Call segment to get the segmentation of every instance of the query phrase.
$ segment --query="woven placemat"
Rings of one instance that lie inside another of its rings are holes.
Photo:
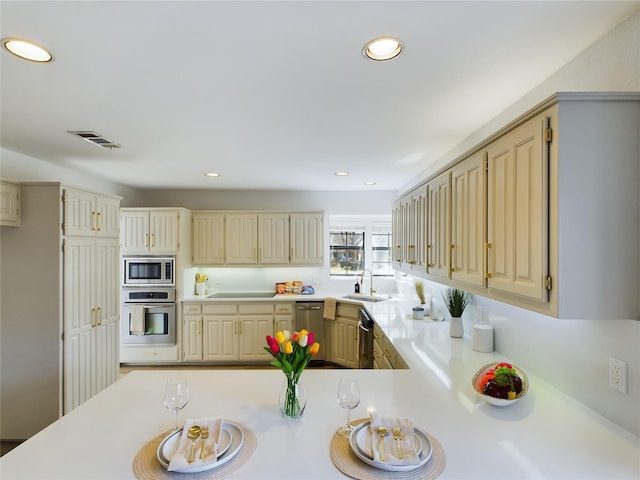
[[[349,439],[343,437],[336,433],[333,437],[330,443],[330,456],[332,461],[336,468],[346,475],[360,480],[379,479],[389,480],[390,479],[413,480],[430,480],[438,478],[444,470],[446,465],[446,455],[440,442],[434,437],[428,433],[424,432],[428,437],[432,444],[433,451],[431,457],[426,464],[414,470],[401,472],[389,471],[378,469],[361,461],[352,451],[349,443]],[[354,425],[370,420],[367,418],[350,422]]]
[[[244,425],[237,422],[232,422],[236,425],[243,431],[244,435],[243,443],[235,457],[220,467],[201,472],[193,473],[187,473],[169,472],[161,465],[157,458],[157,450],[159,445],[165,436],[171,432],[166,432],[156,437],[147,443],[138,453],[134,459],[133,464],[133,471],[136,478],[140,480],[172,480],[176,479],[185,480],[217,480],[224,479],[244,466],[252,457],[257,447],[257,437],[254,431]]]

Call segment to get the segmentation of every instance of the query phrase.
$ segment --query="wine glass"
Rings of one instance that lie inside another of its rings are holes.
[[[340,406],[347,409],[347,423],[338,429],[338,433],[342,436],[349,437],[353,429],[353,427],[350,422],[350,411],[359,405],[360,401],[360,393],[358,383],[358,379],[354,377],[341,377],[339,383],[337,395],[337,399]]]
[[[165,408],[171,411],[175,411],[175,429],[179,429],[178,420],[178,411],[186,406],[189,400],[188,388],[186,379],[182,378],[168,380],[166,385],[163,404]]]

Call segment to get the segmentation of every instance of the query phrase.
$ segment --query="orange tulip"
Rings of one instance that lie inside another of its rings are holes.
[[[320,344],[316,342],[310,347],[309,352],[312,355],[314,355],[319,352]]]

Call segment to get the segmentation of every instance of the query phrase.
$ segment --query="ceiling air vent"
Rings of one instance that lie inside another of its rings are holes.
[[[111,149],[116,148],[120,148],[121,145],[105,138],[100,134],[96,132],[90,131],[67,131],[71,134],[101,147]]]

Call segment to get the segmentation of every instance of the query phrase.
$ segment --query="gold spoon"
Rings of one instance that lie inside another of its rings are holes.
[[[195,453],[194,448],[195,440],[200,436],[201,432],[201,427],[196,425],[189,428],[187,435],[187,438],[192,441],[189,453],[187,459],[188,462],[191,463],[194,461],[194,457]]]
[[[378,435],[379,435],[381,439],[380,456],[380,460],[381,462],[385,462],[384,453],[384,438],[387,433],[388,433],[388,429],[386,427],[382,426],[377,428]]]

